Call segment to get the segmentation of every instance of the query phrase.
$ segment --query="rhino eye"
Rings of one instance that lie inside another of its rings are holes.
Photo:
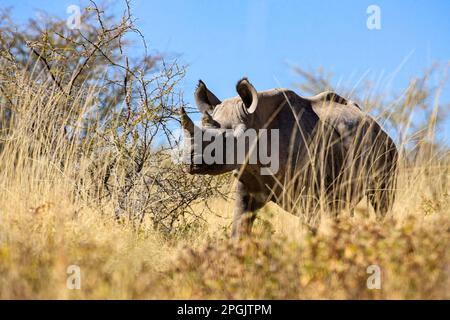
[[[221,129],[222,127],[218,122],[214,121],[213,128],[217,129]]]

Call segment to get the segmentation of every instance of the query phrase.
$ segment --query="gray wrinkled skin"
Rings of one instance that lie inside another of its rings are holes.
[[[220,174],[233,171],[238,181],[232,235],[250,234],[256,211],[269,201],[273,201],[288,211],[315,212],[319,206],[319,199],[325,199],[325,209],[334,216],[345,207],[353,208],[366,194],[379,217],[383,217],[392,205],[396,171],[397,151],[393,142],[375,121],[361,111],[357,105],[340,97],[332,92],[325,92],[310,98],[304,98],[287,89],[275,89],[257,92],[245,77],[237,83],[236,89],[239,96],[220,101],[201,80],[195,93],[196,103],[199,109],[203,114],[201,130],[215,130],[219,135],[222,129],[246,130],[244,128],[263,129],[279,129],[279,170],[273,175],[261,175],[259,164],[230,165],[214,164],[210,165],[200,164],[189,164],[188,171],[192,174]],[[181,110],[181,123],[188,137],[193,134],[194,125],[185,112]]]

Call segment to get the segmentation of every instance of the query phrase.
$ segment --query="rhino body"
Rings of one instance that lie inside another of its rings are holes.
[[[392,207],[395,198],[398,152],[394,142],[389,136],[373,118],[363,112],[356,103],[342,98],[333,92],[327,92],[308,99],[312,103],[313,109],[323,121],[328,123],[336,129],[340,136],[345,157],[341,170],[340,184],[341,190],[341,196],[345,198],[344,201],[352,210],[366,195],[368,200],[374,209],[378,219],[383,218]]]
[[[220,101],[201,80],[195,94],[197,106],[203,114],[201,131],[221,135],[224,129],[244,131],[250,128],[258,131],[276,129],[279,134],[279,141],[269,143],[278,143],[278,170],[270,175],[260,175],[260,164],[189,164],[188,171],[192,174],[218,174],[233,171],[237,179],[236,199],[232,233],[236,236],[245,233],[250,233],[256,211],[269,201],[273,201],[288,211],[305,215],[308,221],[312,221],[316,217],[315,213],[321,208],[335,216],[345,207],[353,208],[366,194],[369,198],[379,217],[383,216],[392,206],[396,167],[397,151],[393,142],[375,121],[363,113],[357,105],[340,97],[332,92],[326,92],[310,98],[305,98],[288,89],[275,89],[257,92],[245,77],[235,86],[239,96]],[[187,137],[192,138],[195,126],[182,109],[181,121]]]

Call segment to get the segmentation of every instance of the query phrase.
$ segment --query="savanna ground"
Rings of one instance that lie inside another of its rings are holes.
[[[209,178],[187,176],[181,166],[172,163],[165,147],[174,139],[164,140],[177,123],[177,111],[184,103],[176,88],[186,69],[173,62],[169,63],[159,56],[146,56],[135,63],[125,55],[126,36],[134,31],[132,19],[127,16],[118,22],[92,9],[84,18],[91,27],[86,34],[65,32],[65,23],[51,17],[45,28],[14,29],[4,16],[1,35],[0,86],[2,109],[0,158],[0,299],[110,299],[249,299],[253,298],[276,299],[449,299],[450,189],[450,163],[446,146],[436,138],[436,131],[449,107],[438,102],[443,81],[435,88],[428,82],[449,66],[437,66],[418,77],[395,99],[387,99],[383,88],[367,85],[363,91],[350,90],[395,138],[401,152],[397,197],[393,210],[383,222],[376,222],[371,208],[361,202],[354,218],[345,213],[337,221],[324,219],[317,228],[308,227],[301,218],[292,215],[271,204],[260,210],[252,237],[238,241],[230,239],[233,199],[232,177]],[[317,92],[330,86],[327,77],[322,71],[309,74],[298,68],[299,76],[304,80],[298,92]],[[381,272],[380,289],[370,289],[368,267],[375,265]],[[71,289],[73,266],[80,267],[80,289]],[[100,76],[97,67],[108,67]]]

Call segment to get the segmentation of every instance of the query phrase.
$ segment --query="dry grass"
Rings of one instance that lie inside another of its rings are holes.
[[[362,203],[358,209],[356,217],[352,218],[345,214],[337,221],[323,221],[317,231],[312,232],[295,217],[270,204],[261,210],[252,238],[238,242],[229,239],[232,207],[232,201],[213,199],[207,204],[215,211],[205,216],[206,221],[187,234],[172,238],[164,237],[152,228],[149,218],[138,227],[127,220],[116,220],[113,200],[93,201],[89,191],[89,161],[95,161],[79,151],[92,146],[66,140],[63,128],[68,124],[51,122],[58,117],[53,108],[61,97],[55,94],[49,99],[39,99],[39,94],[27,93],[25,85],[20,96],[12,97],[18,102],[15,126],[3,142],[0,159],[0,298],[78,299],[111,298],[125,299],[162,298],[320,298],[418,298],[437,299],[450,298],[448,249],[450,244],[450,168],[448,159],[433,152],[412,167],[402,160],[396,202],[393,210],[384,222],[376,222],[371,211]],[[375,264],[381,268],[381,290],[367,289],[367,267]],[[67,289],[67,267],[78,265],[81,271],[81,290]],[[200,213],[206,204],[198,203],[196,208]],[[79,119],[88,111],[80,107]],[[43,123],[53,123],[47,130]]]
[[[435,200],[424,186],[442,178],[442,173],[429,176],[409,174],[401,184],[409,187],[400,193],[391,217],[380,223],[367,216],[367,209],[361,205],[355,218],[343,216],[339,222],[324,221],[315,235],[303,227],[297,218],[271,205],[263,209],[256,223],[254,237],[240,243],[230,240],[227,236],[231,219],[231,204],[221,200],[213,200],[210,204],[221,216],[207,215],[208,223],[194,235],[177,241],[167,241],[147,227],[136,231],[132,226],[115,222],[112,208],[97,208],[73,199],[70,183],[64,177],[54,175],[38,181],[33,179],[26,183],[23,178],[37,173],[23,171],[17,174],[17,181],[1,182],[2,194],[0,200],[0,298],[7,298],[189,298],[357,298],[421,298],[436,299],[449,298],[449,260],[448,253],[450,229],[448,184],[444,185]],[[366,286],[367,277],[366,268],[373,264],[379,265],[382,273],[382,290],[369,290]],[[69,290],[66,286],[68,265],[78,265],[81,269],[81,290]]]

